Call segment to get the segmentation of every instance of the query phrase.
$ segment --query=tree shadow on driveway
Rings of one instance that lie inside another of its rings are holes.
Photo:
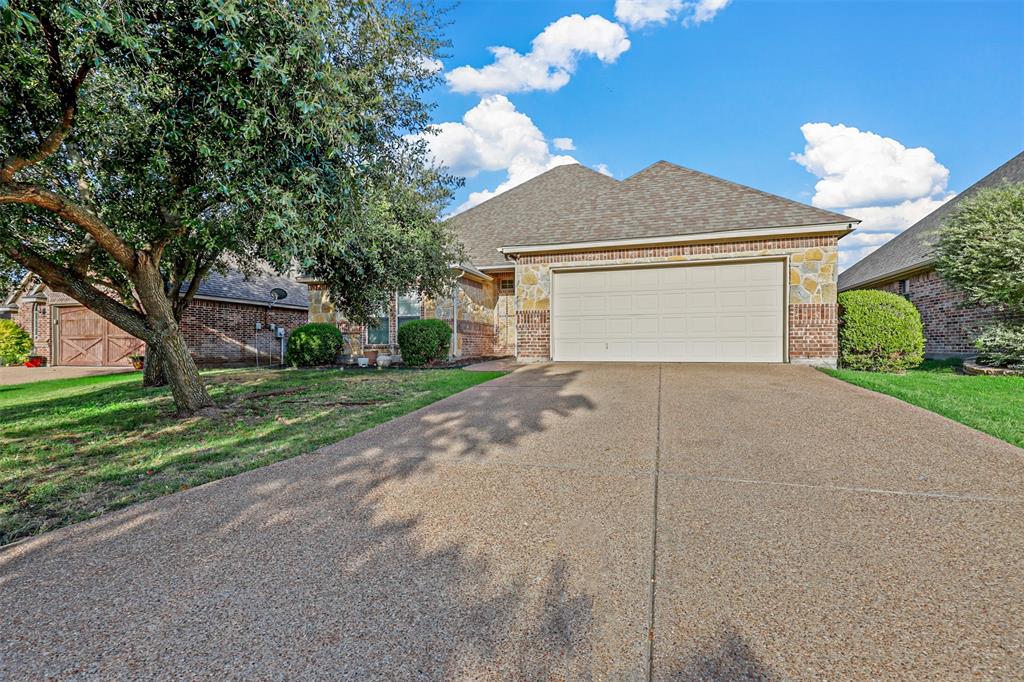
[[[642,662],[644,564],[642,547],[650,530],[633,511],[613,502],[617,495],[635,495],[649,488],[649,480],[630,472],[555,470],[518,465],[517,454],[551,430],[599,410],[590,397],[574,391],[577,372],[538,368],[540,386],[500,387],[505,378],[467,391],[319,451],[153,501],[0,549],[0,672],[9,677],[337,677],[371,679],[472,677],[526,679],[591,677],[594,670],[630,677]]]

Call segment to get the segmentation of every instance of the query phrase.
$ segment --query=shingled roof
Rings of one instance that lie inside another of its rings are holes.
[[[642,238],[671,237],[710,232],[857,222],[854,218],[816,208],[660,160],[622,182],[577,164],[558,166],[451,219],[472,263],[480,268],[507,263],[498,249],[503,246],[542,245]]]
[[[946,203],[840,274],[838,281],[838,290],[843,291],[886,280],[894,276],[928,266],[934,261],[931,252],[938,235],[938,230],[943,220],[953,212],[962,200],[982,189],[1007,183],[1024,182],[1024,151],[1004,164]]]

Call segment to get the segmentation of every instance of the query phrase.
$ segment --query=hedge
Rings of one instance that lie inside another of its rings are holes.
[[[18,365],[27,361],[34,345],[30,335],[12,320],[0,319],[0,365]]]
[[[856,290],[839,294],[840,316],[839,339],[840,365],[850,369],[901,373],[923,362],[924,344],[923,329],[920,314],[913,304],[899,295],[877,290]]]
[[[286,353],[286,363],[292,366],[313,366],[334,364],[338,353],[342,350],[344,343],[344,338],[340,330],[334,324],[318,323],[310,323],[297,328],[291,333]]]
[[[441,361],[447,358],[449,351],[452,329],[445,321],[434,319],[422,319],[411,321],[401,326],[398,331],[398,340],[403,363],[412,366],[421,366],[431,362]]]
[[[980,364],[997,367],[1003,367],[1013,369],[1024,369],[1024,323],[1012,324],[1004,322],[999,322],[985,328],[975,342],[975,346],[979,352],[977,360]]]

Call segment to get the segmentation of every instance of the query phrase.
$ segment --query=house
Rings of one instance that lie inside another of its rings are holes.
[[[931,358],[961,357],[974,353],[973,340],[982,328],[1001,315],[994,309],[977,305],[965,305],[963,296],[945,284],[935,270],[932,252],[942,221],[954,211],[961,201],[980,190],[1006,183],[1024,182],[1024,152],[1022,152],[846,270],[839,277],[839,291],[859,289],[879,289],[902,295],[913,303],[921,314],[926,342],[925,355]]]
[[[265,270],[248,277],[236,270],[222,272],[212,271],[202,283],[183,316],[181,326],[196,362],[202,366],[256,364],[258,348],[260,362],[280,362],[280,342],[268,328],[272,324],[290,330],[306,322],[308,303],[306,287],[289,278]],[[100,366],[130,366],[130,355],[144,353],[144,343],[110,323],[65,294],[52,291],[33,275],[28,275],[0,307],[0,314],[8,314],[32,335],[35,346],[32,354],[43,358],[50,365]],[[285,289],[287,297],[269,307],[273,288]],[[256,329],[257,321],[263,329]]]
[[[834,365],[837,357],[837,243],[859,221],[662,161],[620,181],[577,164],[558,166],[451,219],[469,258],[458,267],[458,286],[450,298],[422,302],[411,296],[395,295],[389,310],[367,328],[350,325],[336,312],[322,283],[310,280],[310,321],[336,323],[346,334],[350,351],[395,345],[397,328],[408,319],[433,316],[453,323],[455,356],[513,355],[521,361],[788,362]]]

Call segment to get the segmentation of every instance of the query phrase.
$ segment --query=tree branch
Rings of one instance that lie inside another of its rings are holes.
[[[23,246],[19,248],[6,244],[0,247],[0,252],[26,269],[36,274],[52,290],[67,294],[87,307],[127,332],[144,340],[151,335],[144,316],[140,313],[120,303],[79,276],[71,270],[47,259],[33,250]]]
[[[94,213],[87,208],[77,204],[56,193],[25,183],[0,184],[0,204],[27,204],[49,211],[78,226],[93,238],[113,259],[130,273],[136,269],[136,252],[122,240]]]

